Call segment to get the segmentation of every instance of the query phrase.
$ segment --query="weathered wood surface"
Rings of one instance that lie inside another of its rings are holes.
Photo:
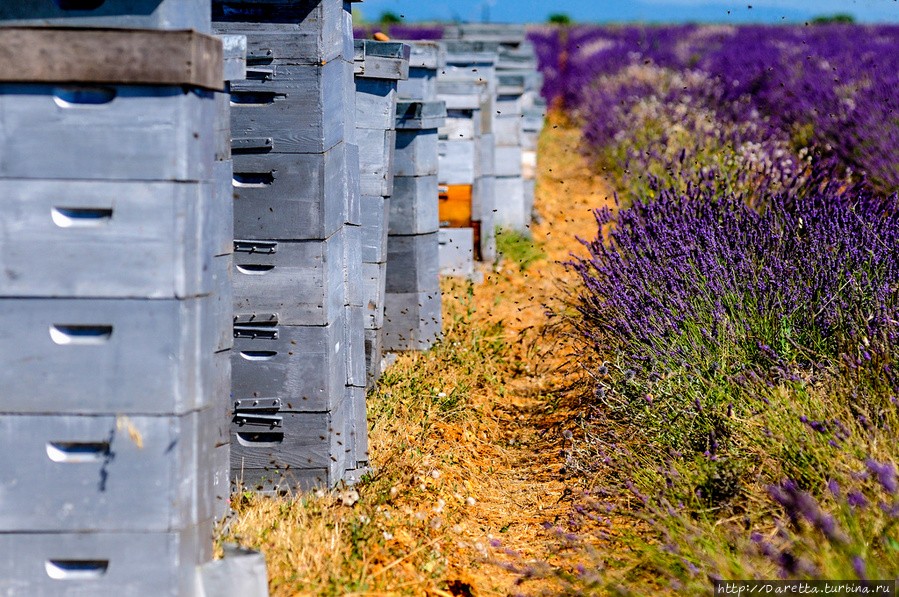
[[[261,314],[255,321],[239,319],[235,323],[235,340],[232,355],[232,393],[234,399],[279,398],[282,403],[281,412],[326,412],[339,405],[346,382],[345,327],[343,313],[328,326],[267,326],[265,317]]]
[[[192,31],[57,28],[49,27],[0,27],[0,82],[106,83],[172,85],[187,85],[213,90],[223,90],[223,54],[221,38]]]
[[[140,445],[120,427],[117,416],[33,415],[0,415],[0,447],[7,456],[0,464],[0,491],[4,496],[4,506],[0,511],[0,529],[4,532],[166,532],[194,526],[212,517],[212,492],[213,410],[209,408],[181,416],[135,416],[128,419],[129,430],[141,437]]]
[[[234,254],[233,285],[235,314],[276,313],[282,325],[325,325],[334,321],[343,313],[345,301],[344,263],[345,253],[343,232],[339,231],[326,240],[262,242],[244,241],[238,243],[239,250]],[[257,244],[263,250],[252,250]]]

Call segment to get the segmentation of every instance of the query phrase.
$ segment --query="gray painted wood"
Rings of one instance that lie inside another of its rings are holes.
[[[522,150],[522,177],[526,180],[535,180],[537,175],[537,168],[538,164],[537,157],[537,152],[534,150]]]
[[[397,99],[395,128],[405,130],[436,129],[444,125],[446,116],[446,108],[445,101],[437,100],[425,101],[421,100]]]
[[[345,334],[344,314],[341,314],[334,322],[326,326],[266,326],[267,320],[261,316],[252,321],[236,321],[234,347],[232,351],[232,395],[234,399],[279,398],[282,402],[281,410],[285,412],[325,412],[337,406],[342,398],[346,379]],[[257,337],[249,337],[255,332]]]
[[[438,246],[440,274],[450,276],[471,278],[474,272],[474,255],[473,250],[474,236],[472,228],[441,228],[438,233]]]
[[[216,115],[215,119],[214,144],[214,161],[219,162],[231,159],[231,139],[230,110],[230,95],[227,91],[228,83],[226,83],[226,91],[221,93],[215,93]]]
[[[504,114],[493,117],[493,130],[497,145],[523,145],[522,128],[522,118],[518,113],[511,116]]]
[[[539,132],[543,128],[545,120],[545,107],[536,106],[531,108],[526,108],[523,110],[522,129],[529,132]]]
[[[493,262],[496,258],[495,217],[496,189],[495,176],[484,176],[477,179],[473,187],[473,207],[475,203],[474,198],[477,198],[477,212],[473,209],[473,220],[480,222],[480,243],[481,259],[485,262]]]
[[[521,138],[521,145],[524,151],[536,151],[538,146],[539,138],[539,132],[522,131]]]
[[[203,299],[211,304],[212,317],[203,317],[202,346],[211,346],[214,352],[226,350],[231,348],[233,344],[232,321],[233,321],[232,296],[232,255],[228,254],[215,257],[212,262],[212,273],[215,291]]]
[[[496,74],[496,92],[498,97],[498,101],[505,103],[516,103],[520,100],[520,96],[524,94],[530,83],[528,73],[516,71],[500,71],[498,70]],[[512,109],[509,105],[506,109]]]
[[[444,32],[444,39],[453,39],[470,40],[478,42],[492,42],[506,44],[516,44],[523,43],[526,33],[525,26],[520,24],[488,23],[460,23],[447,26]]]
[[[315,489],[330,489],[342,479],[343,475],[337,475],[324,468],[316,469],[301,469],[297,468],[279,469],[268,465],[264,468],[234,468],[231,473],[235,493],[249,491],[266,496],[279,497],[296,496]]]
[[[475,174],[474,164],[476,152],[476,147],[474,139],[473,140],[440,141],[438,145],[438,178],[440,184],[457,185],[474,184]]]
[[[497,226],[506,226],[521,232],[525,232],[531,219],[525,215],[524,191],[522,177],[496,177],[496,213],[495,222]]]
[[[104,414],[150,415],[179,414],[210,406],[212,398],[209,361],[216,347],[211,345],[209,330],[218,327],[217,312],[210,298],[178,300],[156,299],[10,299],[0,299],[0,387],[4,388],[4,397],[0,406],[5,413]],[[40,379],[39,389],[35,388],[35,379]]]
[[[482,110],[489,113],[491,105],[490,100],[490,96],[486,89],[486,83],[481,83],[477,93],[443,93],[438,87],[438,98],[446,101],[447,110]]]
[[[103,2],[60,2],[56,0],[28,0],[30,1],[4,2],[0,7],[0,26],[16,25],[70,27],[88,27],[173,30],[192,29],[207,33],[211,31],[209,0],[107,0]],[[87,8],[80,9],[79,4]]]
[[[212,361],[213,377],[213,397],[212,414],[213,418],[212,433],[213,446],[214,450],[213,459],[217,458],[215,455],[222,446],[227,446],[230,441],[230,424],[232,408],[231,395],[231,349],[214,353]],[[216,484],[215,478],[213,482],[215,488]],[[227,474],[227,465],[224,470]]]
[[[0,415],[0,446],[7,457],[0,462],[0,495],[4,505],[0,513],[0,534],[10,532],[165,532],[190,527],[212,517],[213,501],[212,486],[213,408],[180,416],[135,416],[125,419],[114,416],[30,415]]]
[[[207,294],[214,291],[210,268],[214,252],[221,248],[223,229],[211,183],[189,183],[0,179],[0,204],[4,205],[0,233],[0,296],[181,298]],[[216,233],[211,237],[203,236],[206,231]]]
[[[522,95],[509,95],[497,94],[494,99],[494,104],[495,108],[494,115],[500,116],[521,118],[523,109],[524,109]]]
[[[438,236],[437,232],[427,234],[407,236],[390,236],[388,240],[388,258],[386,272],[386,291],[392,293],[401,293],[439,290],[439,273]]]
[[[437,41],[422,40],[404,42],[410,46],[410,53],[409,60],[410,68],[420,68],[436,70],[445,65],[445,51],[441,43]]]
[[[364,195],[362,199],[363,206],[362,239],[362,261],[368,263],[381,263],[387,261],[387,237],[388,233],[387,224],[392,202],[392,197],[387,197]]]
[[[340,402],[329,412],[316,412],[306,413],[284,412],[280,414],[280,425],[273,428],[239,424],[237,414],[231,428],[232,436],[232,477],[237,478],[236,472],[241,469],[267,469],[271,476],[283,475],[288,476],[292,470],[315,469],[329,470],[329,476],[335,479],[340,477],[346,468],[347,454],[352,451],[352,442],[347,432],[346,419],[348,415],[345,397],[345,388],[341,387]]]
[[[471,65],[479,68],[493,68],[497,60],[500,45],[496,42],[488,41],[448,40],[442,40],[442,45],[444,46],[447,66],[458,65]]]
[[[388,234],[393,235],[404,235],[423,234],[436,232],[439,226],[439,200],[437,174],[429,176],[399,177],[394,177],[394,193],[390,200]]]
[[[366,383],[364,341],[364,308],[355,306],[346,306],[346,338],[347,372],[346,385],[364,387]]]
[[[0,551],[6,555],[0,563],[0,589],[6,597],[59,597],[63,582],[67,595],[115,596],[150,595],[157,597],[180,597],[197,594],[197,566],[212,560],[212,521],[208,520],[198,525],[170,533],[132,532],[98,533],[18,533],[0,534]],[[81,570],[67,563],[84,562]]]
[[[353,5],[358,0],[342,0],[343,10],[343,45],[342,58],[348,62],[352,62],[354,54],[353,12]]]
[[[247,73],[249,78],[231,82],[231,108],[232,152],[320,153],[329,150],[344,139],[344,121],[347,110],[343,103],[347,99],[345,74],[346,64],[339,59],[323,65],[295,65],[249,66]]]
[[[359,146],[360,164],[360,191],[363,196],[370,195],[388,196],[392,195],[394,169],[393,165],[396,142],[396,131],[364,128],[357,128],[356,133]]]
[[[368,376],[368,382],[367,387],[372,389],[382,373],[382,357],[383,353],[382,346],[382,328],[376,329],[365,329],[365,336],[366,366]]]
[[[475,161],[475,174],[476,178],[495,175],[496,147],[496,139],[494,133],[483,133],[476,141],[476,148],[477,158]]]
[[[513,145],[497,145],[495,149],[495,174],[499,177],[512,177],[516,176],[520,177],[522,173],[522,150],[521,146]]]
[[[217,446],[213,451],[212,463],[213,479],[213,491],[214,503],[213,510],[214,520],[218,522],[224,519],[229,513],[231,509],[229,502],[231,494],[230,469],[230,444],[226,435],[226,440],[222,444]]]
[[[344,139],[347,144],[357,144],[356,135],[356,85],[355,78],[353,74],[353,64],[350,62],[343,62],[344,80],[344,85],[343,89],[344,97],[343,104],[345,113],[344,120]]]
[[[347,427],[351,440],[352,450],[348,458],[347,466],[357,471],[367,468],[370,459],[369,452],[366,395],[366,390],[364,386],[346,386],[346,399],[348,403],[348,411],[351,415],[347,417]],[[363,358],[362,363],[364,372],[364,341],[363,344]]]
[[[363,279],[363,291],[365,315],[365,330],[380,329],[383,325],[383,312],[386,277],[386,263],[362,263]]]
[[[362,262],[363,231],[361,226],[344,226],[345,242],[344,279],[346,287],[346,305],[363,307],[364,301]]]
[[[534,71],[538,69],[538,64],[535,49],[531,41],[523,41],[516,45],[505,46],[499,49],[497,67],[505,69],[528,69]]]
[[[438,135],[437,128],[431,129],[409,130],[396,130],[396,136],[393,168],[394,176],[427,176],[436,174],[438,170],[437,156],[438,152]]]
[[[387,351],[427,350],[440,338],[442,331],[442,304],[440,290],[412,293],[387,293],[385,301],[385,321],[383,331],[383,348]]]
[[[213,92],[186,91],[180,87],[125,85],[88,88],[34,84],[14,84],[2,83],[0,89],[0,178],[84,179],[164,181],[209,181],[213,179],[215,101]]]
[[[444,126],[439,128],[439,138],[451,141],[470,140],[475,138],[480,135],[480,111],[462,110],[449,110]]]
[[[409,45],[402,42],[392,41],[381,41],[357,39],[354,42],[354,72],[357,78],[367,78],[400,80],[408,78],[411,49]]]
[[[419,99],[430,100],[435,98],[437,93],[437,70],[429,68],[410,67],[408,78],[397,82],[397,89],[398,97],[414,99]]]
[[[395,128],[395,122],[397,95],[397,80],[373,78],[364,78],[355,76],[355,116],[357,129],[366,128],[384,130],[391,130]]]
[[[231,492],[230,473],[230,432],[231,410],[231,354],[229,349],[215,354],[213,360],[214,376],[215,382],[213,388],[214,403],[213,408],[214,423],[213,428],[213,445],[211,461],[213,504],[213,516],[218,521],[228,514],[230,510],[229,500]]]
[[[523,179],[523,190],[525,210],[525,217],[527,222],[530,223],[532,217],[535,199],[535,179]]]
[[[233,162],[229,159],[215,162],[213,166],[215,179],[213,187],[214,201],[204,213],[203,224],[203,244],[212,248],[213,255],[218,256],[232,253],[233,247],[234,198],[233,193]]]
[[[345,192],[347,199],[347,211],[346,224],[358,226],[362,224],[361,201],[361,164],[360,159],[359,146],[354,143],[344,143],[344,147],[346,152],[346,169],[344,179],[346,188]]]
[[[227,81],[246,79],[247,54],[247,36],[239,33],[224,33],[218,36],[222,39],[223,59],[223,79]]]
[[[334,321],[342,314],[345,303],[346,284],[344,279],[345,237],[341,229],[324,241],[266,241],[259,243],[237,240],[232,277],[235,315],[251,315],[255,313],[276,313],[281,325],[326,325]]]
[[[345,175],[346,153],[343,147],[336,147],[323,154],[250,154],[234,156],[234,234],[236,238],[268,240],[299,240],[326,239],[339,229],[346,220],[347,204]]]
[[[241,33],[247,36],[249,61],[259,64],[269,63],[284,64],[321,64],[343,56],[352,59],[352,49],[349,55],[345,54],[344,8],[342,0],[306,0],[278,3],[272,2],[236,2],[229,0],[216,0],[212,3],[213,27],[220,33]]]

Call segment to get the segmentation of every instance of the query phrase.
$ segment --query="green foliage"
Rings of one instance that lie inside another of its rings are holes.
[[[855,23],[855,19],[851,14],[845,13],[838,13],[833,15],[829,15],[819,16],[812,19],[811,23],[815,25],[838,23],[843,24],[851,24]]]
[[[557,25],[561,25],[566,26],[572,24],[571,18],[567,14],[563,13],[554,13],[549,15],[548,19],[548,23]]]
[[[385,11],[381,13],[379,20],[380,24],[397,24],[402,22],[402,18],[395,13],[389,11]]]
[[[533,240],[520,232],[509,229],[497,228],[496,233],[497,252],[506,259],[518,264],[520,271],[524,271],[534,262],[543,258],[545,254]]]

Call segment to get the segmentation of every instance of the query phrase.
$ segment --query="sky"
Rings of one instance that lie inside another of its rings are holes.
[[[550,0],[453,0],[449,1],[405,0],[365,0],[355,8],[368,20],[378,20],[382,12],[389,11],[402,16],[406,22],[424,21],[509,22],[516,23],[545,22],[551,13],[565,13],[576,22],[708,22],[731,23],[760,22],[804,22],[816,16],[840,13],[851,14],[857,21],[870,23],[899,22],[899,2],[895,0],[745,0],[741,2],[722,0]]]

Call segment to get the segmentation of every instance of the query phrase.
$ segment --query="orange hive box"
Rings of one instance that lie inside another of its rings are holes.
[[[472,227],[472,185],[439,185],[439,218],[441,227]]]

